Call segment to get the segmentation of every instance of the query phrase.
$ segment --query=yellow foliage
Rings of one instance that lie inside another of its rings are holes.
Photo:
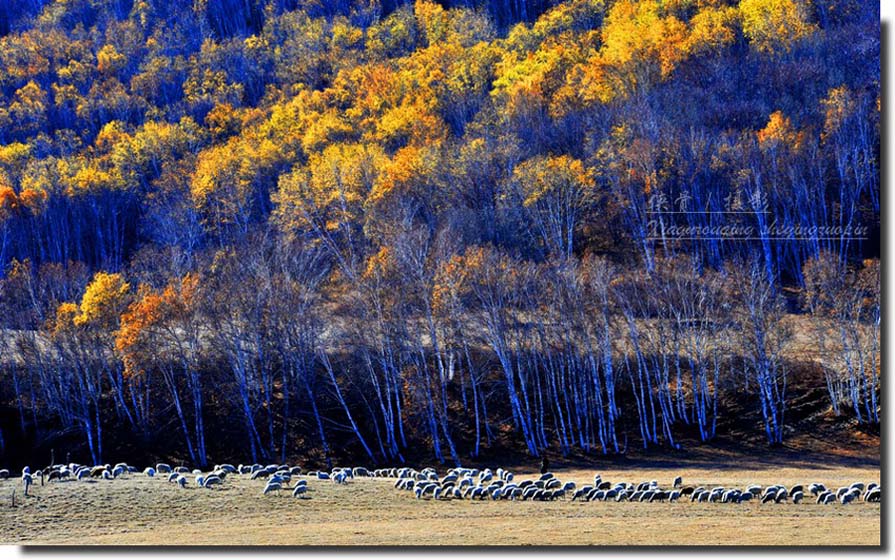
[[[759,144],[762,149],[770,149],[782,145],[794,150],[799,149],[802,143],[803,137],[802,133],[795,130],[789,118],[784,115],[781,111],[776,111],[770,115],[768,123],[763,129],[756,132],[756,134]]]
[[[126,303],[130,287],[129,283],[125,282],[121,274],[113,273],[97,272],[87,287],[78,307],[78,313],[72,318],[74,325],[81,326],[93,324],[102,325],[109,325],[117,321],[121,311]]]
[[[101,73],[108,75],[114,75],[125,67],[127,60],[126,56],[118,52],[112,44],[106,44],[101,48],[97,54],[97,70]]]
[[[742,20],[743,31],[757,50],[764,53],[777,54],[790,51],[794,43],[813,34],[817,27],[808,20],[809,6],[806,0],[742,0],[739,5],[740,16]]]
[[[556,196],[568,196],[571,192],[573,198],[583,202],[588,196],[595,185],[592,169],[587,169],[581,161],[566,155],[561,156],[535,157],[519,164],[514,171],[514,179],[521,185],[524,198],[523,205],[532,206],[545,197]]]
[[[449,22],[449,13],[438,4],[429,0],[416,0],[414,4],[414,12],[419,26],[428,44],[431,45],[447,38]]]
[[[838,131],[846,119],[853,115],[856,109],[857,104],[853,94],[845,85],[836,88],[832,88],[829,92],[826,98],[821,101],[824,111],[824,127],[822,137],[826,138]]]

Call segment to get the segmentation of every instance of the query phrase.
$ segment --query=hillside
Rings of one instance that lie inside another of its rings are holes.
[[[691,453],[804,453],[876,461],[880,415],[880,6],[856,0],[543,0],[458,2],[235,0],[13,0],[0,6],[0,430],[0,465],[72,455],[82,462],[164,457],[202,467],[220,460],[397,463],[423,459],[450,464],[502,459],[530,464],[542,457],[678,456]]]

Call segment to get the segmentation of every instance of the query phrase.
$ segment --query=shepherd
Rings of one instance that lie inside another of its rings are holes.
[[[540,467],[540,473],[543,474],[549,472],[549,461],[548,459],[545,455],[542,459]]]

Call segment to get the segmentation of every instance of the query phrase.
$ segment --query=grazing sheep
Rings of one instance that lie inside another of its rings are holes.
[[[10,475],[10,474],[9,470],[5,469],[0,469],[0,479],[8,479]]]
[[[104,469],[102,472],[102,478],[106,480],[112,480],[113,478],[112,474],[107,470]]]
[[[867,491],[864,496],[864,501],[870,503],[877,503],[881,501],[881,488],[877,486]]]
[[[796,485],[789,489],[789,492],[790,496],[795,493],[798,492],[802,492],[804,495],[804,486],[800,484]]]
[[[329,474],[330,473],[322,472],[318,472],[316,477],[320,480],[330,480],[331,478]]]
[[[143,472],[143,474],[149,477],[153,477],[157,474],[155,469],[151,467],[147,467]]]
[[[215,485],[222,485],[223,481],[219,476],[211,475],[206,478],[204,482],[203,487],[210,488]]]
[[[691,486],[687,486],[689,487],[685,487],[680,490],[681,494],[681,496],[690,496],[694,493],[695,488]]]
[[[775,498],[774,497],[775,503],[780,503],[784,501],[788,498],[789,494],[785,488],[780,488],[777,492]]]
[[[127,468],[125,466],[121,466],[119,465],[114,468],[112,472],[112,477],[114,478],[118,478],[118,477],[123,475],[127,472]]]
[[[791,494],[791,497],[794,504],[799,504],[804,497],[804,495],[802,491],[796,491]]]
[[[652,494],[649,499],[649,503],[656,501],[664,501],[668,499],[670,495],[667,491],[659,490],[655,490]]]
[[[760,485],[751,485],[746,488],[746,492],[747,492],[753,495],[757,495],[761,492],[762,488]]]
[[[292,496],[296,498],[301,497],[305,499],[308,488],[306,485],[296,485],[293,489]]]
[[[754,494],[748,491],[741,494],[740,495],[738,501],[741,503],[750,501],[754,498]]]
[[[180,476],[178,473],[171,472],[168,477],[168,482],[176,482],[177,480]]]
[[[593,490],[593,486],[584,486],[576,490],[572,498],[572,501],[585,497],[589,492]]]
[[[551,479],[555,477],[554,476],[553,473],[547,472],[543,474],[539,477],[540,482],[541,481],[546,481]]]
[[[776,496],[776,493],[765,493],[763,497],[761,498],[761,502],[762,504],[769,503],[775,500]]]
[[[76,479],[80,481],[90,476],[90,469],[84,468],[78,470],[76,475]]]
[[[850,491],[846,493],[840,497],[840,501],[843,505],[848,504],[855,500],[860,494],[860,490],[856,488],[856,489]]]
[[[826,491],[818,497],[817,503],[822,504],[829,504],[835,502],[837,499],[837,495],[830,491]]]
[[[200,475],[196,477],[196,485],[199,487],[203,487],[205,482],[205,477],[202,475]]]
[[[816,496],[821,494],[827,491],[826,487],[820,483],[813,483],[809,485],[809,490],[812,494]]]
[[[682,495],[680,491],[676,490],[670,493],[668,499],[669,503],[677,502],[678,500],[681,496]]]
[[[166,474],[171,472],[172,471],[171,466],[165,463],[158,463],[156,466],[156,470],[158,473],[162,473]]]
[[[277,482],[268,482],[265,487],[262,493],[264,496],[272,492],[277,492],[278,495],[282,488],[282,484]]]
[[[188,484],[186,477],[181,474],[176,478],[176,483],[182,488],[186,488]]]

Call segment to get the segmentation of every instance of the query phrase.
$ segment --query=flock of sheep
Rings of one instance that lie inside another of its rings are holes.
[[[792,501],[797,504],[806,500],[806,494],[818,504],[865,502],[881,502],[881,487],[875,483],[866,484],[859,482],[833,489],[819,483],[787,487],[779,484],[768,486],[752,485],[742,488],[684,486],[682,477],[676,477],[670,487],[663,488],[655,480],[635,483],[605,481],[598,473],[591,484],[579,485],[574,481],[563,482],[551,473],[542,474],[539,478],[516,481],[513,473],[501,468],[495,470],[487,469],[453,468],[442,477],[431,466],[418,471],[408,467],[371,470],[362,467],[336,468],[331,471],[314,471],[303,473],[301,467],[284,465],[218,465],[208,472],[162,463],[140,470],[127,464],[85,466],[72,463],[67,465],[55,465],[33,472],[28,466],[23,469],[21,479],[26,497],[37,479],[42,484],[56,480],[115,479],[142,472],[146,477],[160,477],[182,488],[193,487],[212,489],[224,485],[228,476],[234,475],[265,483],[261,495],[288,491],[296,498],[308,498],[308,479],[346,485],[358,478],[392,478],[396,489],[412,492],[417,499],[452,500],[589,501],[673,502],[688,500],[692,502],[742,503],[754,500],[764,504]],[[8,470],[0,469],[0,479],[11,478]]]
[[[752,485],[742,489],[719,486],[711,488],[684,486],[682,477],[676,477],[670,488],[664,489],[654,480],[635,483],[605,481],[598,473],[592,483],[580,486],[574,481],[563,482],[551,473],[544,473],[538,479],[515,482],[513,473],[499,468],[495,471],[463,468],[452,469],[441,479],[432,467],[420,471],[404,468],[389,470],[388,475],[397,478],[394,488],[413,492],[418,499],[450,500],[448,499],[547,501],[567,499],[574,501],[590,501],[675,502],[686,499],[693,502],[741,503],[755,500],[764,503],[780,503],[789,500],[797,504],[805,499],[805,485],[796,485],[789,488],[782,485],[761,486]],[[882,489],[875,483],[856,482],[833,490],[820,483],[809,484],[807,490],[818,504],[851,503],[860,499],[866,502],[880,502]]]

